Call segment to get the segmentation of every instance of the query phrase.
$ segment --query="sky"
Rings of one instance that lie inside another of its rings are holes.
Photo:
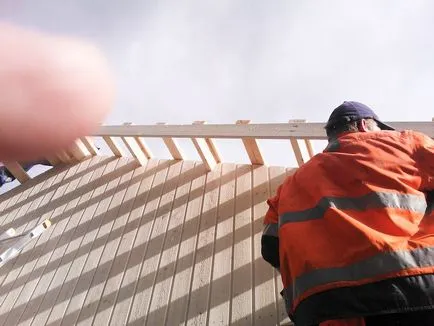
[[[249,119],[257,123],[286,122],[290,119],[306,119],[313,122],[325,122],[331,111],[345,100],[356,100],[371,106],[384,121],[430,121],[434,115],[434,37],[434,2],[427,0],[365,0],[361,1],[333,0],[276,0],[270,1],[248,0],[213,0],[158,1],[136,0],[121,1],[105,0],[0,0],[0,19],[45,31],[81,37],[96,43],[107,57],[115,74],[118,93],[115,107],[105,122],[110,125],[131,122],[136,124],[173,123],[190,123],[195,120],[206,120],[210,123],[232,123],[239,119]],[[276,159],[281,144],[269,148],[272,161],[278,163]],[[228,156],[235,151],[235,147],[229,147]]]

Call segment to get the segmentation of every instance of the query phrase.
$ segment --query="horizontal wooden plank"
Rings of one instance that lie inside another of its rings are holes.
[[[327,139],[324,128],[325,123],[282,123],[260,124],[238,125],[231,124],[175,125],[142,125],[120,126],[102,126],[95,134],[95,136],[121,136],[160,137],[191,138],[236,138],[251,137],[259,139],[288,139],[292,137],[300,139]],[[422,132],[434,138],[434,122],[386,122],[392,125],[398,130],[413,130]]]

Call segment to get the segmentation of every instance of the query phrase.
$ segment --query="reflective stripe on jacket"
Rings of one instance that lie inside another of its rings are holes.
[[[396,277],[434,273],[434,219],[424,217],[429,211],[425,194],[434,188],[434,140],[417,132],[380,131],[364,133],[350,133],[341,137],[323,153],[317,155],[291,175],[278,190],[277,195],[268,201],[270,208],[265,219],[265,225],[278,223],[278,230],[280,267],[288,313],[297,319],[297,306],[305,299],[315,294],[329,290],[366,284]],[[273,227],[269,226],[264,230],[269,234]]]

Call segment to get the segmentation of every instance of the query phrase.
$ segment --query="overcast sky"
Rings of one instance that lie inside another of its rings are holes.
[[[111,124],[129,121],[138,124],[152,124],[162,121],[170,123],[189,123],[195,120],[207,120],[211,123],[231,123],[238,119],[250,119],[255,122],[285,122],[289,119],[307,119],[311,121],[325,121],[331,110],[345,100],[357,100],[370,105],[386,121],[405,121],[430,120],[434,115],[434,0],[364,0],[358,1],[312,0],[212,0],[183,1],[109,0],[0,0],[0,19],[49,31],[84,37],[98,44],[110,61],[117,78],[118,96],[116,107],[105,123]]]

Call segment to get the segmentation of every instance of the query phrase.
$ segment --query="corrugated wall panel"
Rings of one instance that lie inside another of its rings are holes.
[[[278,273],[262,260],[260,252],[260,241],[263,217],[267,209],[266,200],[291,170],[279,167],[221,164],[208,174],[202,163],[186,161],[150,160],[144,168],[131,159],[96,157],[73,166],[53,169],[16,189],[0,197],[0,232],[13,227],[24,233],[48,217],[54,223],[46,232],[26,246],[19,256],[0,268],[0,325],[237,325],[289,325],[280,296],[281,284]]]

